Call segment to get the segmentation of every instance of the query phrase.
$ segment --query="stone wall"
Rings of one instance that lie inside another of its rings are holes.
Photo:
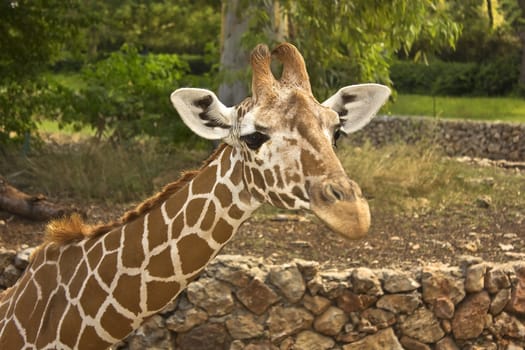
[[[134,350],[143,349],[241,350],[284,349],[308,350],[337,349],[343,350],[392,349],[424,350],[477,349],[523,349],[525,345],[525,262],[501,264],[486,263],[477,258],[467,256],[459,267],[434,265],[407,271],[391,269],[372,270],[367,268],[357,268],[341,271],[323,271],[316,262],[294,260],[291,264],[272,266],[257,258],[224,255],[218,257],[197,280],[190,284],[177,301],[162,313],[152,318],[117,348]],[[15,281],[26,265],[29,250],[17,254],[12,251],[0,250],[0,286],[6,287]]]
[[[439,119],[408,117],[391,117],[377,116],[372,122],[359,132],[348,136],[352,143],[361,144],[367,140],[377,146],[383,145],[397,141],[412,143],[423,139],[428,140],[442,147],[448,156],[466,156],[493,159],[504,159],[512,161],[525,161],[525,124],[454,121]]]

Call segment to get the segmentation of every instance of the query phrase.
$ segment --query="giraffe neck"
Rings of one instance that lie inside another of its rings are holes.
[[[102,236],[63,246],[49,245],[39,251],[23,277],[0,301],[0,348],[20,349],[25,344],[34,344],[37,349],[45,346],[83,348],[88,344],[96,344],[95,348],[103,348],[115,343],[140,326],[144,319],[158,312],[171,302],[186,287],[233,236],[241,224],[261,204],[248,193],[243,178],[243,166],[239,152],[227,145],[220,154],[190,182],[160,205],[132,221]]]

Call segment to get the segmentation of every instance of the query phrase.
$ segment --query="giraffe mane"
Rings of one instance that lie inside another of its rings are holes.
[[[126,212],[117,220],[105,224],[91,225],[87,224],[77,212],[70,216],[51,221],[46,227],[43,245],[49,244],[62,245],[88,238],[94,238],[107,233],[137,218],[146,212],[162,204],[169,197],[178,191],[194,178],[220,154],[227,145],[222,143],[203,163],[199,169],[190,171],[183,172],[178,180],[168,184],[160,191],[139,204],[133,209]]]

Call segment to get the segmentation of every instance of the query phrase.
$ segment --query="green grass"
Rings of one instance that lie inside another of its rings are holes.
[[[394,115],[423,116],[456,119],[464,119],[494,121],[525,122],[525,99],[505,97],[444,97],[438,96],[434,98],[430,96],[417,95],[399,94],[395,102],[390,105],[390,113]]]

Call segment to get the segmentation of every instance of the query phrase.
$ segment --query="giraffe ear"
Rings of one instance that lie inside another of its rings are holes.
[[[323,106],[329,107],[336,111],[339,115],[342,126],[341,129],[346,133],[352,133],[359,130],[369,123],[381,107],[387,100],[391,92],[389,88],[383,85],[377,84],[361,84],[343,87],[335,94],[322,103]]]
[[[234,108],[223,105],[214,93],[208,90],[192,88],[181,88],[173,92],[170,98],[173,105],[178,112],[185,124],[194,132],[201,137],[212,140],[217,140],[225,138],[228,136],[233,122]]]

